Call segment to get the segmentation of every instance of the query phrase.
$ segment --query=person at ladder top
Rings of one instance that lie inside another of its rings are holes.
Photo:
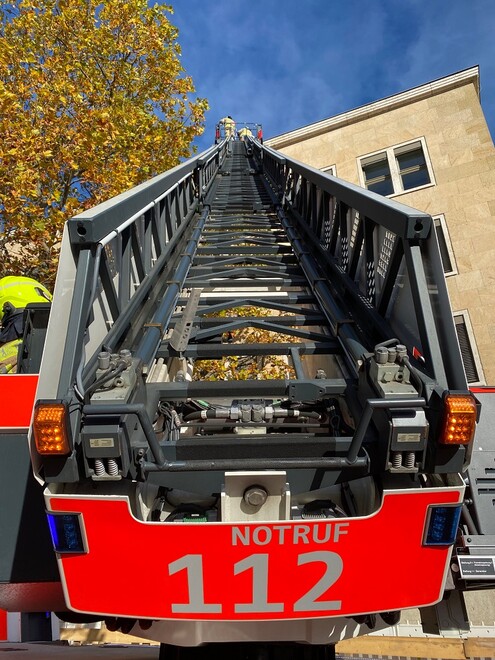
[[[252,131],[247,127],[245,126],[238,131],[238,135],[241,141],[243,141],[248,137],[252,137]]]
[[[224,129],[225,137],[229,139],[234,139],[236,132],[236,126],[235,122],[232,117],[229,115],[220,120],[220,124],[223,125]]]

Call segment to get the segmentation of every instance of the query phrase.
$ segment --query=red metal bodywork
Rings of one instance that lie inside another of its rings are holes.
[[[270,620],[329,617],[395,610],[432,604],[441,599],[451,552],[451,547],[427,547],[422,544],[429,506],[462,502],[463,487],[385,492],[380,510],[367,517],[258,523],[164,523],[139,521],[131,513],[127,497],[54,496],[45,493],[48,509],[52,511],[80,513],[88,553],[59,556],[59,564],[68,606],[73,610],[114,616],[163,619],[225,620]],[[104,588],[90,586],[106,584]]]
[[[27,429],[30,425],[38,381],[38,374],[8,374],[6,375],[0,375],[0,398],[1,402],[0,411],[0,429]]]

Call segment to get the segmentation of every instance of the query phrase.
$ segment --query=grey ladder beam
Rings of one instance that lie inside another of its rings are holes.
[[[157,357],[165,358],[180,354],[185,357],[218,359],[223,356],[239,354],[242,350],[253,355],[285,354],[290,356],[297,373],[301,375],[300,356],[306,354],[338,354],[341,350],[313,293],[312,288],[296,257],[285,228],[279,218],[266,182],[256,169],[242,142],[233,142],[231,156],[225,160],[216,182],[205,202],[210,211],[202,230],[201,238],[183,286],[178,308],[169,325],[173,332],[171,338],[162,342]],[[256,327],[282,334],[292,335],[294,343],[254,344],[247,349],[220,340],[234,330],[246,326]],[[249,306],[266,308],[268,316],[242,318],[228,312],[231,308]],[[207,318],[208,314],[224,310],[226,316]],[[190,292],[195,296],[194,313],[191,313]]]

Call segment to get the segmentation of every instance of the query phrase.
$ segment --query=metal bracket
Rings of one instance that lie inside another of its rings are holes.
[[[347,386],[345,379],[316,379],[312,380],[290,381],[288,395],[291,401],[311,401],[313,402],[320,401],[326,396],[343,394]]]
[[[183,352],[187,347],[192,329],[193,325],[192,324],[200,301],[200,297],[202,292],[202,288],[193,288],[191,292],[187,303],[180,320],[175,326],[171,337],[169,341],[170,346],[179,353]]]

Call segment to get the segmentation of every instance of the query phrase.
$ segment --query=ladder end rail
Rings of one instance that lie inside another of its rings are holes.
[[[156,204],[157,200],[161,200],[166,193],[183,180],[191,176],[199,168],[205,168],[216,157],[221,157],[226,145],[222,142],[170,169],[94,207],[83,212],[68,220],[69,234],[73,245],[84,245],[103,241],[109,235],[125,222],[135,216],[139,217],[152,205]]]
[[[296,175],[300,177],[309,184],[313,184],[318,190],[327,192],[336,199],[363,215],[372,219],[404,239],[425,239],[431,234],[433,222],[430,215],[361,187],[350,182],[334,177],[294,159],[282,156],[271,148],[257,144],[258,150],[262,150],[264,167],[271,160],[281,166],[285,166],[284,181],[273,181],[277,184],[286,184],[290,177]]]
[[[56,292],[51,315],[53,319],[63,319],[63,326],[56,327],[54,321],[48,334],[45,349],[47,355],[55,356],[56,371],[43,378],[43,365],[38,397],[66,396],[72,389],[77,378],[82,386],[82,369],[96,363],[95,356],[105,343],[107,337],[119,327],[132,322],[126,310],[131,309],[135,319],[147,301],[152,302],[151,286],[156,279],[157,274],[167,267],[168,257],[181,249],[181,244],[186,238],[186,229],[201,204],[200,183],[203,191],[210,187],[225,155],[225,144],[220,143],[168,171],[68,220],[65,228],[57,276]],[[48,382],[58,382],[58,391],[54,392]]]
[[[373,349],[374,334],[383,336],[384,328],[390,337],[398,336],[411,352],[423,356],[415,366],[429,378],[437,379],[442,388],[463,389],[467,387],[446,287],[438,244],[432,218],[427,214],[348,182],[336,178],[255,142],[256,156],[268,175],[274,192],[278,194],[281,206],[295,221],[295,229],[320,256],[322,276],[335,283],[334,287],[341,302],[341,308],[349,312]],[[412,248],[419,251],[419,260],[406,259]],[[439,346],[449,346],[448,356],[442,356]],[[417,282],[423,283],[425,290],[419,295]],[[425,355],[435,357],[426,364]]]

